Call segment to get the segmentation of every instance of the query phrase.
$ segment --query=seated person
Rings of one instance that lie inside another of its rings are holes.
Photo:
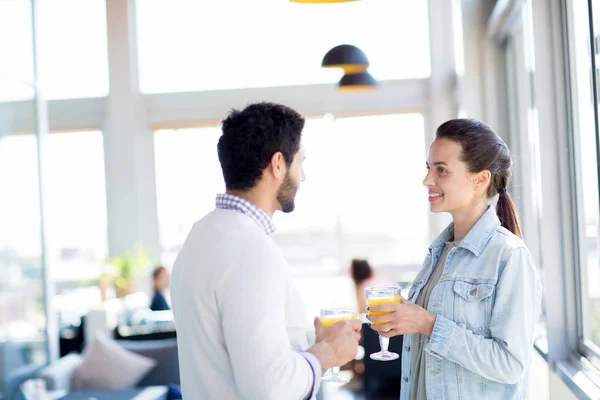
[[[364,289],[371,286],[397,286],[393,281],[377,278],[374,272],[367,260],[363,259],[353,259],[351,263],[350,273],[355,285],[356,291],[358,313],[367,313],[366,307],[367,308]]]
[[[171,308],[167,299],[165,293],[167,293],[170,285],[170,276],[169,272],[164,266],[159,266],[154,269],[152,276],[153,276],[153,280],[154,292],[151,303],[150,308],[153,311],[161,311],[170,310]]]

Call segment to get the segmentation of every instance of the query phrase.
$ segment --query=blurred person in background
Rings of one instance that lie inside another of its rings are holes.
[[[387,280],[376,275],[374,270],[366,259],[360,259],[356,258],[351,261],[350,272],[351,277],[355,284],[358,313],[366,313],[367,311],[364,289],[371,286],[395,286],[395,283],[390,280]]]
[[[152,275],[153,281],[153,287],[154,291],[150,307],[151,311],[163,311],[170,310],[171,308],[167,299],[170,285],[170,274],[168,270],[163,266],[157,266],[153,271]]]

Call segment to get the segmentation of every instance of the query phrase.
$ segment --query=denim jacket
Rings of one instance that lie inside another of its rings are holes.
[[[501,226],[494,207],[490,206],[460,244],[449,251],[439,283],[432,290],[427,310],[437,315],[431,338],[427,338],[423,348],[426,353],[426,383],[427,399],[526,399],[528,374],[532,356],[535,325],[540,313],[542,286],[532,258],[523,241]],[[414,303],[429,278],[443,250],[445,242],[453,238],[454,225],[450,224],[432,244],[421,271],[417,276],[408,295],[408,300]],[[411,346],[414,336],[405,334],[402,355],[401,400],[409,400],[411,376]]]

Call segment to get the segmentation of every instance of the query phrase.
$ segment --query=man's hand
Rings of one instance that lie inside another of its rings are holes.
[[[320,361],[323,372],[330,367],[343,365],[355,358],[358,350],[358,342],[360,338],[360,333],[362,325],[361,321],[357,320],[340,321],[329,327],[324,327],[317,316],[314,321],[316,338],[313,346],[307,350],[313,354]]]

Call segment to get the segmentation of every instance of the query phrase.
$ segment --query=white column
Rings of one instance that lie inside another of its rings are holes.
[[[106,120],[103,128],[106,176],[109,252],[112,256],[131,248],[139,242],[150,254],[154,261],[158,259],[160,252],[157,212],[153,139],[153,133],[151,127],[147,122],[143,96],[139,93],[135,17],[135,0],[107,0],[107,16],[110,92],[106,100]]]
[[[426,119],[425,144],[427,148],[434,138],[437,127],[446,121],[458,117],[458,108],[456,94],[456,73],[454,36],[452,16],[453,8],[452,0],[428,0],[431,66],[430,89],[429,93],[430,99]],[[430,214],[430,236],[431,240],[438,236],[451,220],[450,215],[446,213],[442,214]]]

